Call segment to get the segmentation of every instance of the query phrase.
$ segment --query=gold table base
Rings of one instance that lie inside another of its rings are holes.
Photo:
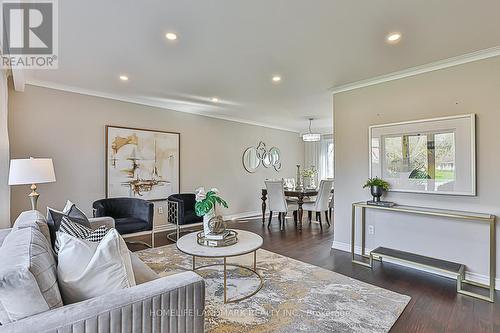
[[[196,262],[195,260],[196,256],[192,256],[192,270],[194,271],[199,270],[205,268],[217,266],[223,266],[224,270],[224,304],[240,302],[247,299],[251,297],[257,293],[262,289],[264,282],[262,276],[257,272],[256,267],[256,252],[258,251],[253,251],[253,268],[248,267],[236,264],[227,263],[227,257],[217,257],[219,258],[223,258],[224,262],[221,264],[218,263],[214,264],[203,265],[196,268]],[[227,266],[235,267],[245,269],[253,273],[259,278],[260,282],[258,287],[251,293],[239,298],[234,298],[229,300],[227,296]]]

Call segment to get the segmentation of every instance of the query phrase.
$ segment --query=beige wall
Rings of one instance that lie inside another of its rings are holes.
[[[62,209],[67,198],[82,206],[86,213],[91,213],[92,201],[105,197],[105,124],[181,132],[180,160],[181,192],[192,192],[199,186],[218,187],[231,206],[222,214],[229,215],[260,210],[260,192],[265,178],[293,177],[296,163],[303,164],[304,146],[297,133],[278,130],[178,112],[135,104],[42,88],[27,85],[24,94],[9,90],[9,123],[11,158],[40,157],[50,157],[54,159],[57,182],[52,184],[40,184],[39,189],[40,194],[39,209],[44,210],[47,205]],[[259,168],[255,174],[248,174],[242,167],[242,153],[249,146],[257,145],[260,139],[270,146],[281,148],[283,168],[279,173],[271,169]],[[12,187],[12,200],[11,211],[13,220],[21,211],[30,208],[26,195],[29,191],[28,185]]]
[[[334,95],[334,114],[336,154],[335,213],[335,238],[334,247],[345,249],[350,242],[350,226],[351,204],[356,201],[370,199],[369,192],[361,188],[368,175],[368,129],[369,125],[471,113],[477,113],[477,197],[462,197],[442,195],[391,193],[385,198],[396,203],[491,213],[500,217],[500,57],[497,57],[376,85]],[[465,263],[472,272],[482,275],[488,274],[488,230],[485,225],[432,218],[417,217],[408,215],[368,212],[367,223],[375,226],[375,235],[367,235],[367,248],[373,248],[382,245]]]

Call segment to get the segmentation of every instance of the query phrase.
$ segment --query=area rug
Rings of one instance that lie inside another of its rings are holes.
[[[257,269],[264,279],[264,285],[258,293],[247,299],[237,303],[223,304],[223,271],[221,266],[215,266],[196,271],[206,280],[206,331],[211,333],[248,332],[256,333],[269,332],[287,333],[292,332],[367,332],[371,333],[388,332],[409,302],[410,297],[377,287],[316,266],[261,249],[257,253]],[[158,248],[137,252],[140,258],[160,275],[164,276],[191,269],[192,257],[181,253],[174,244]],[[233,268],[228,271],[228,298],[232,298],[251,293],[259,285],[259,279],[245,269]],[[228,263],[235,263],[251,267],[253,262],[252,254],[228,259]],[[197,266],[219,262],[223,260],[195,258]]]

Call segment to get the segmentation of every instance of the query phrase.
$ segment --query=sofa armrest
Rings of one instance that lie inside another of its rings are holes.
[[[154,229],[153,228],[154,209],[154,205],[153,203],[148,201],[143,200],[137,205],[140,206],[140,207],[137,212],[135,212],[136,217],[148,222],[150,226],[150,230]]]
[[[87,333],[152,332],[200,333],[204,332],[204,319],[205,287],[204,280],[194,272],[185,272],[161,278],[127,289],[114,291],[95,298],[41,313],[1,327],[1,332],[64,332]]]
[[[0,246],[2,246],[4,240],[11,231],[12,229],[10,228],[6,228],[8,229],[0,229]]]
[[[113,228],[115,228],[115,220],[111,217],[103,216],[105,217],[101,217],[89,218],[89,221],[92,229],[95,229],[103,225],[105,225],[108,229]]]

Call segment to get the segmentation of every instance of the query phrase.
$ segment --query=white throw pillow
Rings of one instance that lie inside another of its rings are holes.
[[[123,239],[115,229],[111,229],[99,243],[89,241],[77,238],[61,232],[57,232],[57,239],[59,244],[58,263],[57,273],[59,286],[65,304],[73,303],[96,297],[112,291],[128,288],[136,285],[129,251]]]

